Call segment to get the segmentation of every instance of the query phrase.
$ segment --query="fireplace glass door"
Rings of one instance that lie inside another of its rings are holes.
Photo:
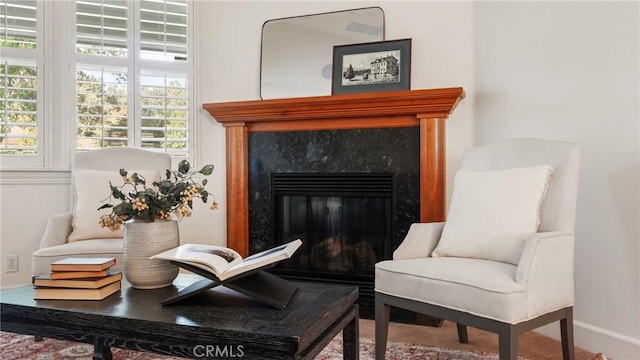
[[[298,250],[294,258],[279,265],[278,273],[314,279],[324,279],[337,278],[358,282],[373,277],[375,263],[389,256],[391,245],[392,223],[392,176],[387,174],[275,174],[272,178],[274,202],[275,238],[283,242],[298,238],[304,243]]]

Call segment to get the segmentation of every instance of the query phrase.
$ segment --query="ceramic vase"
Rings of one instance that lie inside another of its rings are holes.
[[[139,219],[133,219],[125,222],[124,235],[124,276],[132,287],[140,289],[156,289],[171,285],[178,274],[178,267],[165,260],[148,259],[152,256],[179,245],[179,232],[177,220],[158,220],[150,222]]]

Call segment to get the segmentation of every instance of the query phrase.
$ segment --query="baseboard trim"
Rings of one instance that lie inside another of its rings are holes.
[[[640,359],[640,339],[634,338],[630,336],[599,327],[586,323],[578,321],[574,321],[574,332],[576,341],[576,345],[582,348],[593,352],[605,354],[608,359],[621,360],[631,360]]]
[[[633,360],[640,359],[640,340],[633,337],[583,322],[574,320],[574,332],[575,346],[596,353],[602,353],[606,355],[609,360]],[[534,331],[557,339],[560,339],[559,325],[557,322],[537,329]]]

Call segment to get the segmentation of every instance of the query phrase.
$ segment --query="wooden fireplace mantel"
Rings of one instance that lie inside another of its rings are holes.
[[[445,216],[446,169],[445,164],[445,120],[464,96],[463,87],[448,88],[399,91],[267,100],[259,100],[203,104],[203,108],[225,127],[226,134],[227,228],[227,246],[234,249],[244,256],[248,254],[249,221],[248,216],[248,133],[262,131],[304,131],[367,128],[420,127],[420,222],[443,221]]]

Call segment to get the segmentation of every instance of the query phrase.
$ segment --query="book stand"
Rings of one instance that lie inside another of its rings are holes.
[[[176,295],[166,299],[161,303],[163,306],[172,304],[191,297],[214,287],[221,285],[280,309],[286,308],[297,289],[291,282],[262,270],[274,266],[274,263],[268,265],[224,280],[219,280],[216,276],[209,272],[201,269],[195,266],[175,261],[170,261],[175,265],[202,276],[205,278],[190,285],[179,291]]]

